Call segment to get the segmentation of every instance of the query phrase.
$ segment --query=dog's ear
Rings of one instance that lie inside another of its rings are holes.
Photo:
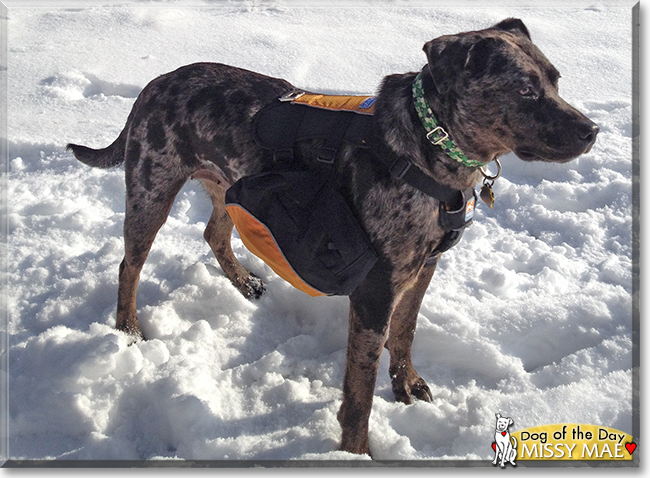
[[[531,37],[527,28],[524,24],[520,19],[512,18],[508,18],[491,27],[494,29],[508,31],[515,34],[526,36],[530,41]]]
[[[497,419],[501,418],[501,415],[499,411],[497,414],[496,412],[496,417]]]
[[[509,426],[515,425],[514,424],[514,422],[512,418],[509,418]]]
[[[506,56],[499,53],[504,43],[501,39],[486,37],[478,40],[469,48],[465,66],[465,69],[472,78],[479,78],[485,76],[488,72],[497,74],[505,68]]]
[[[443,95],[449,92],[465,65],[470,46],[462,42],[453,36],[443,36],[430,41],[425,44],[423,48],[427,56],[428,64],[428,68],[438,92]]]

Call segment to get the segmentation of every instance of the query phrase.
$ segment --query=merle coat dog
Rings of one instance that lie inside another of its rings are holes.
[[[105,168],[125,163],[126,207],[124,227],[125,255],[119,269],[117,328],[142,339],[136,312],[136,291],[140,272],[158,230],[164,224],[176,195],[188,178],[199,179],[211,197],[214,207],[204,235],[228,278],[247,297],[258,297],[264,290],[262,282],[235,259],[230,244],[233,225],[224,207],[224,193],[237,179],[273,168],[251,135],[252,119],[261,108],[295,89],[288,82],[222,64],[202,63],[185,66],[152,80],[138,96],[123,131],[110,146],[97,150],[73,144],[67,145],[82,163]],[[380,355],[384,346],[390,353],[389,371],[396,400],[409,404],[413,398],[431,402],[430,388],[412,367],[411,348],[420,304],[434,272],[436,260],[427,260],[445,234],[438,221],[438,201],[388,174],[368,150],[345,143],[336,160],[337,187],[364,228],[379,258],[367,277],[350,295],[349,334],[342,403],[338,416],[342,429],[341,450],[369,455],[368,426]],[[491,28],[436,38],[423,46],[428,61],[422,70],[424,96],[437,119],[467,157],[485,164],[511,151],[524,161],[566,162],[590,150],[598,132],[597,126],[558,96],[558,71],[532,42],[528,30],[519,19],[507,19]],[[375,105],[375,119],[384,142],[395,155],[405,158],[440,183],[462,191],[482,180],[481,169],[459,163],[429,141],[414,108],[412,86],[416,73],[388,75],[381,84]],[[313,162],[315,144],[311,140],[296,149],[307,170]]]

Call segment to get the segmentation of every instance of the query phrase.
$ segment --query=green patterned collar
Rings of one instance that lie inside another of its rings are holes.
[[[420,119],[427,133],[427,139],[434,145],[441,147],[449,157],[468,167],[477,167],[484,166],[483,162],[467,158],[457,145],[449,136],[447,132],[439,125],[432,112],[424,96],[424,92],[422,82],[422,73],[419,73],[415,78],[412,89],[415,108]]]

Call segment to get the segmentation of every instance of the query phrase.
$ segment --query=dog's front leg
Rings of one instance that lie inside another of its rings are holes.
[[[436,264],[424,265],[410,289],[404,292],[390,320],[390,331],[386,346],[390,353],[390,362],[389,371],[392,381],[392,387],[396,400],[408,404],[412,403],[412,397],[429,402],[433,399],[431,392],[427,384],[414,369],[411,357],[411,348],[416,328],[417,318],[422,300],[435,270]]]
[[[503,458],[502,462],[504,468],[507,461],[511,461],[512,447],[510,440],[510,436],[508,434],[508,440],[505,445],[504,460]]]
[[[499,461],[500,459],[499,465],[501,468],[505,468],[505,463],[507,459],[509,450],[508,442],[506,441],[502,441],[499,445],[500,454],[499,455]]]
[[[337,417],[342,428],[341,450],[358,454],[370,454],[368,435],[368,426],[377,375],[379,361],[385,342],[392,301],[390,291],[383,295],[380,290],[368,285],[366,280],[350,297],[350,312],[346,366],[343,387],[343,401]]]
[[[499,458],[499,451],[500,449],[498,443],[495,443],[495,454],[494,458],[492,462],[492,465],[497,465]]]
[[[225,208],[225,188],[220,186],[215,182],[214,177],[200,171],[193,176],[200,179],[203,185],[210,195],[213,203],[213,211],[204,233],[204,237],[210,246],[222,269],[235,287],[247,298],[260,298],[265,289],[263,282],[256,276],[244,268],[234,256],[231,246],[231,237],[234,225]]]

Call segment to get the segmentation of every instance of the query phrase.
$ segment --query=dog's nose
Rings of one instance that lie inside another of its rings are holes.
[[[591,121],[590,121],[579,124],[581,125],[578,128],[578,135],[579,139],[588,145],[592,145],[595,141],[600,129],[599,126]]]

